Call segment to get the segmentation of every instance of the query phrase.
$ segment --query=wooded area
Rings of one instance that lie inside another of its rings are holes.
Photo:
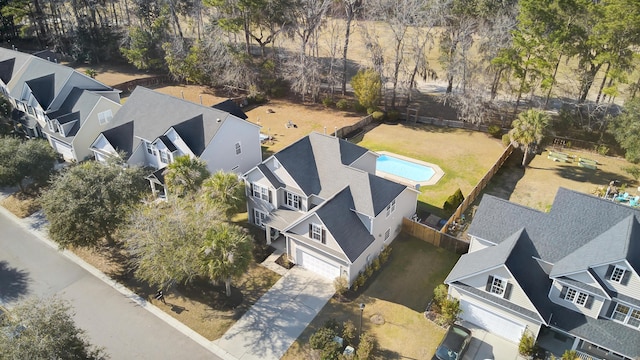
[[[169,72],[176,80],[240,90],[252,96],[280,96],[291,91],[304,100],[318,101],[346,91],[349,78],[361,67],[373,69],[381,76],[393,109],[399,96],[409,96],[420,80],[446,80],[446,90],[442,100],[456,108],[460,117],[469,122],[482,122],[492,108],[508,106],[515,115],[521,107],[550,107],[554,97],[570,104],[578,125],[601,130],[607,126],[604,116],[617,99],[635,98],[640,85],[637,50],[640,40],[640,3],[634,0],[332,0],[0,0],[2,41],[5,45],[31,43],[34,48],[51,48],[79,62],[98,63],[107,61],[126,60],[140,69]],[[356,41],[366,50],[356,58],[348,53]]]

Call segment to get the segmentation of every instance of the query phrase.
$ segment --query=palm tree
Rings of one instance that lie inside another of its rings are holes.
[[[202,262],[203,272],[207,276],[213,281],[223,280],[225,283],[226,295],[231,297],[231,281],[233,277],[242,275],[248,268],[252,260],[252,251],[253,241],[243,229],[237,226],[226,223],[220,223],[213,226],[206,234],[204,240],[205,244],[201,249],[200,253]]]
[[[210,177],[206,179],[202,185],[202,196],[206,203],[210,204],[220,209],[225,215],[228,221],[232,216],[240,211],[246,203],[245,192],[245,185],[235,173],[226,173],[222,171],[218,171]]]
[[[512,128],[509,132],[510,140],[514,147],[521,148],[521,146],[524,153],[522,164],[524,168],[528,161],[528,156],[531,151],[531,146],[534,144],[539,144],[543,138],[545,130],[549,123],[549,118],[546,114],[539,110],[534,109],[530,109],[519,114],[517,119],[513,121]]]
[[[209,175],[206,163],[198,158],[192,158],[187,155],[175,157],[173,162],[168,165],[165,174],[165,181],[169,192],[179,197],[181,197],[193,192],[197,191],[203,182]]]

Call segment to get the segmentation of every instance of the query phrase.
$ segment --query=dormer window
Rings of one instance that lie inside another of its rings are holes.
[[[504,298],[509,299],[510,297],[512,286],[506,279],[496,276],[489,276],[487,282],[485,290],[490,293]]]
[[[99,125],[104,125],[111,121],[113,117],[113,114],[111,110],[110,109],[99,113],[98,114]]]
[[[587,294],[583,292],[576,289],[565,286],[563,286],[560,294],[560,298],[564,299],[564,300],[586,308],[591,309],[593,302],[593,296]]]
[[[321,225],[312,223],[310,224],[309,225],[309,237],[312,239],[319,241],[323,244],[326,244],[326,232],[324,228]]]
[[[147,151],[150,155],[154,155],[155,156],[157,154],[154,146],[153,145],[153,144],[147,142],[146,145]]]
[[[286,205],[293,208],[300,209],[300,198],[298,195],[288,192],[286,194]]]
[[[624,267],[615,265],[610,265],[607,270],[605,278],[613,282],[616,282],[625,285],[628,283],[631,273]]]
[[[259,198],[266,201],[271,202],[271,193],[268,188],[255,183],[253,184],[252,185],[252,192],[254,197]]]
[[[167,164],[170,162],[169,153],[165,150],[160,150],[160,159],[162,163]]]

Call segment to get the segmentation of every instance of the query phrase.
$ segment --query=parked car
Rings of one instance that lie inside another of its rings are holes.
[[[441,360],[457,360],[461,359],[466,351],[471,340],[471,331],[468,329],[459,325],[453,324],[448,330],[443,340],[436,350],[435,358]]]

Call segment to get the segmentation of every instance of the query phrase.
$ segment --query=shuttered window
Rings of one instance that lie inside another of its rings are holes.
[[[488,276],[487,282],[485,290],[491,293],[503,297],[509,301],[512,289],[512,284],[507,281],[507,280],[497,276]]]
[[[564,300],[589,309],[592,307],[594,298],[593,296],[586,293],[573,288],[567,286],[563,286],[560,294],[560,298],[564,299]]]
[[[326,244],[326,231],[321,225],[312,223],[310,224],[309,225],[309,237],[312,239],[319,241],[323,244]]]

